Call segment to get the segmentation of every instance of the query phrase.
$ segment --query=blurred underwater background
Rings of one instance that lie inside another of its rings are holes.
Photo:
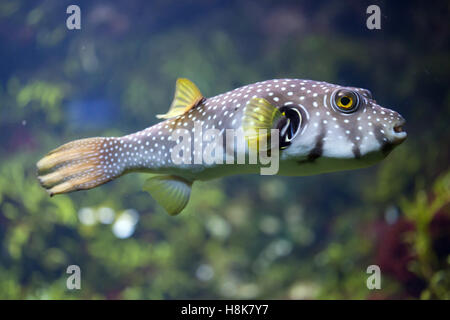
[[[130,0],[108,1],[61,1],[1,0],[0,11],[0,299],[216,299],[450,299],[450,129],[450,3],[446,1],[282,1]],[[50,198],[37,182],[35,163],[50,150],[70,140],[94,136],[119,136],[140,130],[158,122],[154,116],[169,109],[177,77],[188,77],[209,97],[249,83],[276,78],[304,78],[370,89],[379,104],[400,112],[407,120],[408,139],[380,164],[366,169],[307,177],[237,176],[195,184],[192,198],[186,210],[176,217],[168,216],[142,188],[146,174],[131,174],[94,190]],[[381,30],[366,29],[366,8],[372,3],[381,6]],[[81,30],[66,29],[66,7],[74,3],[81,7]],[[67,290],[67,266],[78,265],[81,269],[81,290]],[[381,290],[368,290],[366,268],[378,264],[382,277]]]

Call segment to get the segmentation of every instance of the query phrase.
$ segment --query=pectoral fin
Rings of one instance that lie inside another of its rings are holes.
[[[192,108],[198,105],[204,98],[200,91],[196,86],[196,85],[189,80],[184,78],[179,78],[176,83],[176,88],[174,98],[169,110],[166,114],[160,114],[155,117],[159,118],[168,119],[183,114]]]
[[[273,127],[274,123],[281,115],[280,111],[265,99],[263,98],[252,98],[245,108],[242,124],[243,130],[250,147],[257,147],[262,139],[267,139],[270,135],[270,130]],[[260,129],[266,129],[261,131]]]
[[[188,203],[190,196],[192,183],[180,177],[167,175],[168,176],[158,176],[150,178],[145,182],[143,189],[149,193],[170,215],[176,215],[182,211]]]

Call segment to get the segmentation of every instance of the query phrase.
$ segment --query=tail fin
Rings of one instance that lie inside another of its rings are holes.
[[[113,159],[108,159],[108,144],[111,144],[115,138],[88,138],[69,142],[50,152],[37,163],[38,173],[38,178],[42,186],[48,191],[51,196],[58,194],[80,190],[93,188],[112,180],[121,175],[122,170],[113,163]]]

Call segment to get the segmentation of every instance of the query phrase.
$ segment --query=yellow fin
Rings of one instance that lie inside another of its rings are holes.
[[[174,98],[169,110],[166,114],[160,114],[155,117],[159,118],[168,119],[183,114],[192,108],[198,105],[204,98],[200,91],[196,86],[196,85],[189,80],[185,78],[178,78],[176,84],[176,88]]]
[[[48,192],[52,196],[58,194],[70,192],[79,190],[90,189],[110,181],[120,176],[122,172],[115,174],[111,174],[103,170],[101,163],[101,151],[104,144],[108,141],[107,138],[97,137],[77,140],[67,143],[54,150],[49,153],[37,163],[38,177],[40,183]]]
[[[156,176],[148,179],[145,183],[143,189],[149,193],[168,213],[170,215],[176,215],[182,211],[188,203],[190,196],[192,183],[182,178],[175,176],[166,175],[164,176]]]
[[[262,139],[267,139],[270,135],[270,131],[272,128],[274,121],[281,116],[281,112],[264,98],[253,98],[248,103],[245,108],[244,114],[242,122],[242,127],[250,148],[257,148],[257,147]],[[266,129],[261,132],[259,130],[261,129]]]

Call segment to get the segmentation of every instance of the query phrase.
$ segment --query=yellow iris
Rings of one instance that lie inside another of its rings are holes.
[[[350,109],[353,105],[353,97],[349,95],[346,95],[338,97],[337,102],[337,106],[343,109]]]

